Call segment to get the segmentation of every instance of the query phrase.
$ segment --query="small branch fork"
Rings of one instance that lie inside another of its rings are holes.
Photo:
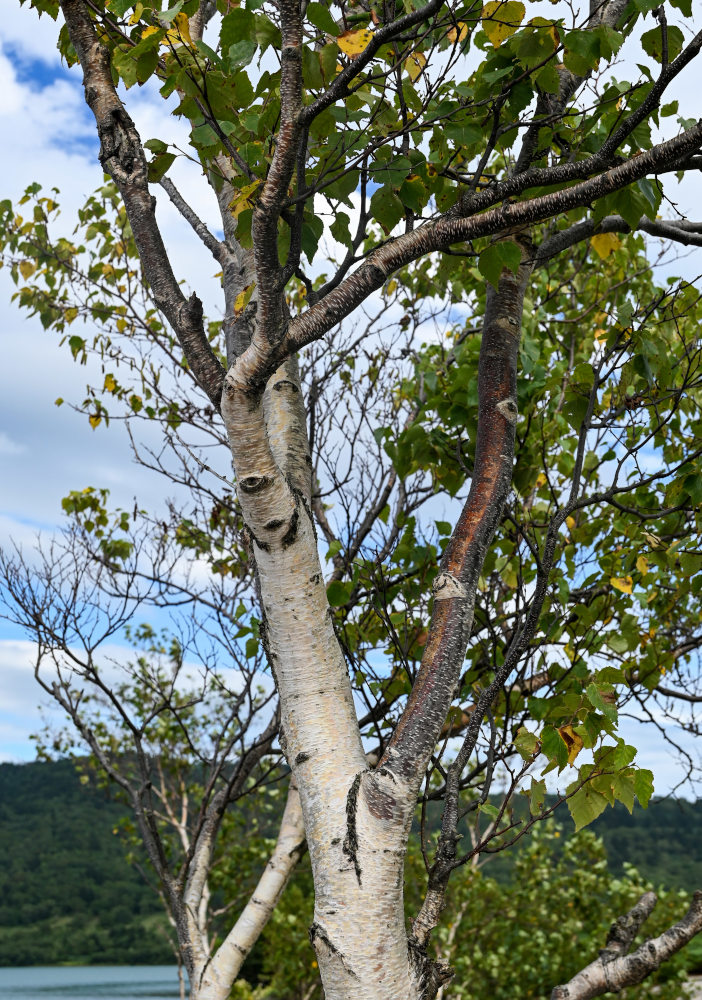
[[[633,954],[628,954],[629,948],[644,922],[653,910],[657,901],[656,895],[651,892],[644,894],[631,911],[617,920],[611,928],[606,945],[597,959],[579,972],[566,984],[558,986],[551,993],[551,1000],[586,1000],[611,992],[619,992],[626,987],[640,983],[702,930],[702,891],[697,890],[694,894],[689,910],[683,918],[659,936],[645,942]]]

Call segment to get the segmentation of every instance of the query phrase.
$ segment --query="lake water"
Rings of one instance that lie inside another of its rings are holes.
[[[178,972],[175,966],[130,966],[118,967],[106,966],[102,967],[46,967],[0,968],[0,999],[5,1000],[73,1000],[150,1000],[172,1000],[179,997]]]

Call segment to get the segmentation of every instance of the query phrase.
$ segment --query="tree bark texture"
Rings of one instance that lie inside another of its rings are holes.
[[[431,993],[433,966],[424,953],[429,930],[439,916],[433,912],[419,948],[410,945],[404,921],[403,892],[404,856],[418,788],[456,690],[472,622],[472,609],[481,566],[510,487],[516,417],[516,370],[523,299],[530,272],[530,248],[525,247],[518,275],[504,270],[497,290],[489,291],[479,368],[479,425],[475,468],[469,496],[446,553],[434,592],[434,611],[423,663],[406,711],[382,761],[374,770],[368,766],[361,742],[346,663],[334,631],[309,503],[309,463],[298,381],[289,361],[271,376],[264,391],[256,390],[257,374],[249,366],[268,362],[256,356],[256,342],[232,365],[226,379],[222,407],[233,456],[243,517],[251,534],[263,604],[265,645],[281,699],[281,740],[299,789],[315,883],[315,914],[310,936],[315,948],[327,1000],[417,1000]]]

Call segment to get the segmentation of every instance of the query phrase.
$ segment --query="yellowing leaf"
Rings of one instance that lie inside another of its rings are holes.
[[[252,294],[255,285],[252,283],[248,285],[236,296],[234,304],[234,310],[235,316],[241,315],[247,306]]]
[[[238,218],[239,214],[246,209],[253,207],[255,200],[255,194],[262,182],[258,180],[241,188],[237,196],[229,203],[229,208],[235,218]]]
[[[595,339],[599,342],[607,338],[607,332],[605,328],[597,327],[594,332]]]
[[[658,549],[665,549],[666,547],[664,543],[657,536],[652,533],[647,532],[643,531],[643,536],[651,547],[655,550]]]
[[[410,55],[405,61],[405,68],[410,78],[414,82],[419,77],[426,63],[426,56],[418,51]]]
[[[579,753],[583,747],[583,740],[574,730],[571,724],[559,727],[559,733],[568,748],[568,764],[572,765]]]
[[[498,48],[502,42],[514,34],[520,25],[525,15],[525,5],[519,0],[491,0],[483,6],[481,18],[484,31],[494,48]]]
[[[452,43],[461,42],[467,37],[468,31],[467,25],[463,22],[458,22],[457,26],[448,30],[447,37]]]
[[[613,233],[604,233],[593,236],[590,241],[591,245],[601,259],[604,259],[621,245],[621,241],[617,235]]]
[[[110,393],[114,393],[117,387],[117,383],[115,377],[111,374],[106,374],[104,381],[104,389]]]
[[[161,30],[158,26],[152,25],[143,29],[141,33],[141,40],[145,39]]]
[[[641,555],[637,558],[636,567],[643,577],[648,573],[649,568],[649,564],[648,560],[645,556]]]
[[[535,488],[539,488],[547,483],[547,476],[542,472],[538,474],[535,483]]]
[[[128,21],[129,24],[132,25],[138,24],[143,12],[144,8],[142,3],[138,2],[135,6],[134,12],[131,16]]]
[[[572,516],[568,516],[566,519],[566,524],[568,528],[572,531],[574,529],[576,525],[576,521],[575,520]]]
[[[353,31],[347,31],[343,33],[336,38],[336,43],[343,52],[352,58],[363,52],[371,38],[373,33],[370,29],[364,28]]]
[[[102,419],[100,415],[96,414],[91,414],[89,417],[89,421],[91,428],[95,429],[100,424]]]
[[[23,278],[26,280],[34,273],[36,269],[36,265],[32,262],[28,260],[22,260],[19,265],[19,268]]]
[[[631,594],[633,587],[633,580],[631,576],[625,576],[627,577],[620,578],[614,577],[610,578],[610,584],[616,589],[627,594]]]
[[[167,31],[164,42],[169,41],[174,45],[186,44],[192,47],[192,41],[189,30],[189,20],[186,14],[181,12],[174,17],[173,24],[173,28]]]
[[[75,307],[70,307],[65,310],[64,315],[65,320],[69,325],[77,318],[78,314],[78,309]]]
[[[386,291],[388,295],[392,295],[397,288],[397,282],[395,279],[391,279],[388,283],[386,287]]]

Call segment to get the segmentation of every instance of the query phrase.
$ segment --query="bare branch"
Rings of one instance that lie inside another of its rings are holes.
[[[655,893],[647,893],[626,916],[619,919],[611,931],[607,946],[596,960],[578,973],[567,984],[556,987],[551,994],[551,1000],[586,1000],[611,992],[619,992],[624,988],[641,982],[687,943],[702,930],[702,891],[698,890],[694,895],[690,908],[684,917],[658,937],[647,941],[630,956],[626,952],[641,925],[653,909],[656,901]]]

